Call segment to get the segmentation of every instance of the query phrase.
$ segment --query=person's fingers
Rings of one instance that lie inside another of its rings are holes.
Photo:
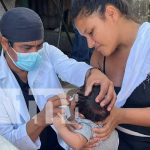
[[[110,130],[108,130],[105,132],[100,134],[96,134],[96,132],[94,135],[95,137],[101,139],[105,137],[108,137],[110,133]]]
[[[107,131],[106,130],[105,128],[93,128],[92,131],[94,132],[94,136],[96,134],[101,134]]]
[[[57,115],[61,120],[63,124],[66,124],[66,120],[67,121],[64,116],[63,114],[59,113],[57,113]]]
[[[55,108],[54,110],[52,106],[52,108],[48,107],[45,108],[45,113],[47,117],[51,118],[55,117],[58,113],[63,114],[64,112],[65,111],[60,108]]]
[[[64,114],[64,110],[60,108],[56,108],[53,110],[53,114],[56,115],[60,114]]]
[[[55,100],[54,103],[54,107],[62,106],[67,105],[69,105],[68,101],[65,99],[61,99],[59,100]]]
[[[112,132],[109,130],[108,131],[102,134],[95,134],[95,137],[100,139],[99,140],[99,141],[103,141],[109,138]]]
[[[57,114],[57,116],[60,118],[64,118],[64,114],[63,116],[59,111]]]
[[[54,109],[46,109],[45,114],[46,122],[47,124],[51,123],[52,125],[54,117],[56,119],[57,119],[61,120],[63,124],[64,123],[65,124],[64,112],[65,111],[60,108],[56,108]]]
[[[104,141],[108,139],[110,137],[111,133],[110,131],[107,135],[100,138],[100,141]]]
[[[46,112],[50,114],[51,113],[52,115],[54,111],[57,107],[58,109],[58,105],[59,107],[61,103],[60,100],[56,100],[52,99],[54,100],[50,100],[46,103],[45,110]]]
[[[101,85],[102,84],[99,80],[95,80],[91,82],[87,84],[86,84],[85,88],[85,92],[84,95],[87,96],[91,93],[93,85]]]
[[[85,94],[83,95],[88,96],[89,95],[92,89],[93,84],[90,85],[85,87]]]
[[[54,96],[49,98],[48,101],[53,101],[59,99],[67,99],[67,97],[65,93],[60,93],[62,94],[56,95]]]
[[[106,124],[101,128],[93,128],[92,131],[94,132],[94,136],[101,139],[103,138],[103,141],[105,137],[109,137],[112,132],[113,128],[114,130],[113,124],[108,123]]]
[[[48,101],[53,101],[61,98],[57,95],[54,96],[49,98]]]
[[[93,148],[98,144],[99,140],[98,138],[93,138],[91,139],[90,139],[86,145],[83,147],[88,148]]]
[[[106,94],[103,100],[102,100],[100,104],[102,107],[110,103],[110,102],[113,98],[114,94],[114,90],[112,86],[109,86],[108,89],[107,96]]]
[[[100,102],[104,99],[107,94],[109,88],[109,84],[103,83],[101,83],[101,86],[99,94],[96,98],[96,102]]]
[[[107,110],[110,111],[111,111],[115,103],[117,98],[116,93],[114,93],[113,97],[110,104],[108,105]]]
[[[114,92],[114,89],[112,85],[111,86],[110,85],[108,91],[107,95],[105,96],[105,98],[100,102],[100,104],[102,108],[103,106],[108,105],[107,110],[110,111],[114,105],[116,100],[116,93]],[[97,99],[97,98],[96,99]],[[108,104],[109,104],[109,105]]]
[[[53,105],[53,107],[57,107],[63,105],[69,105],[68,101],[64,98],[60,98],[59,96],[55,96],[51,98],[49,98],[47,103],[50,105]]]
[[[110,127],[106,126],[105,126],[101,128],[93,128],[92,130],[94,133],[94,137],[98,135],[99,135],[99,139],[100,138],[104,136],[110,131]]]

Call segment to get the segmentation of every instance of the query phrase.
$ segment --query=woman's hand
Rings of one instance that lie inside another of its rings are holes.
[[[103,125],[103,127],[101,128],[93,128],[93,130],[95,137],[99,138],[100,141],[106,140],[111,134],[114,129],[121,123],[122,115],[121,111],[123,109],[121,108],[113,108],[110,114],[110,116],[108,116],[106,120],[102,123]]]
[[[104,126],[103,128],[93,128],[94,136],[94,138],[91,138],[87,144],[83,147],[83,150],[91,150],[99,144],[99,142],[105,140],[111,135],[112,131],[116,128],[120,121],[119,118],[122,117],[118,114],[120,114],[120,108],[113,108],[109,117],[103,122]]]
[[[99,70],[95,68],[93,68],[90,70],[90,74],[87,76],[86,81],[86,87],[85,94],[86,96],[89,95],[92,89],[93,85],[100,85],[101,87],[100,92],[96,99],[97,102],[100,102],[100,104],[102,107],[108,104],[109,104],[107,109],[109,110],[107,111],[110,111],[115,103],[116,99],[116,94],[114,90],[114,87],[112,81],[111,81]]]

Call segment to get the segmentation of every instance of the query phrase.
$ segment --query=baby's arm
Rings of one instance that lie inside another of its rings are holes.
[[[56,131],[58,131],[58,133],[66,143],[67,144],[74,149],[79,149],[83,147],[87,142],[87,139],[82,135],[78,133],[74,133],[74,132],[69,130],[65,125],[64,127],[60,128]]]
[[[82,135],[78,133],[74,133],[73,131],[69,130],[65,123],[64,119],[59,115],[55,117],[53,121],[53,123],[55,127],[58,132],[58,133],[65,142],[67,144],[72,148],[75,149],[79,149],[83,147],[87,142],[87,139]]]

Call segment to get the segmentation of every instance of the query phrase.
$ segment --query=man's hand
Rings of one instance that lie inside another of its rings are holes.
[[[44,118],[42,122],[48,125],[49,124],[53,124],[53,118],[58,114],[63,114],[64,112],[62,108],[60,106],[64,105],[68,105],[69,104],[67,100],[66,99],[65,94],[64,96],[60,95],[62,96],[55,96],[51,98],[49,98],[44,108],[40,113],[42,113],[42,115]]]
[[[99,70],[95,68],[92,68],[89,75],[86,80],[85,96],[89,95],[92,89],[93,85],[100,85],[101,87],[100,92],[96,99],[97,102],[100,102],[100,104],[102,107],[108,104],[109,104],[107,109],[109,110],[107,111],[110,111],[115,103],[116,99],[116,94],[114,90],[114,87],[112,81],[109,80],[106,75],[105,75]]]
[[[66,121],[67,121],[63,114],[58,113],[53,119],[53,124],[57,130],[62,130],[60,129],[66,126]]]
[[[60,129],[66,127],[71,131],[73,131],[81,128],[82,126],[79,124],[74,120],[70,121],[65,118],[63,114],[58,113],[53,119],[53,123],[55,127],[57,130],[62,130]]]
[[[63,113],[62,109],[60,108],[59,107],[59,106],[64,105],[68,105],[68,103],[66,99],[65,100],[65,96],[55,96],[53,97],[48,99],[48,100],[43,110],[36,115],[29,121],[27,123],[26,127],[27,133],[33,142],[35,142],[40,134],[46,126],[53,123],[53,118],[59,113]]]

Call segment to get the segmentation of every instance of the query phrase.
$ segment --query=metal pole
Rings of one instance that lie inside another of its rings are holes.
[[[4,0],[0,0],[1,3],[5,11],[9,11],[8,10],[4,2],[2,1]]]
[[[55,0],[53,0],[54,5],[55,4],[58,11],[60,17],[63,25],[64,25],[65,31],[66,33],[71,46],[73,46],[73,44],[71,38],[69,34],[69,32],[65,22],[63,18],[63,17],[62,13],[64,13],[60,11],[60,8],[57,4]]]

